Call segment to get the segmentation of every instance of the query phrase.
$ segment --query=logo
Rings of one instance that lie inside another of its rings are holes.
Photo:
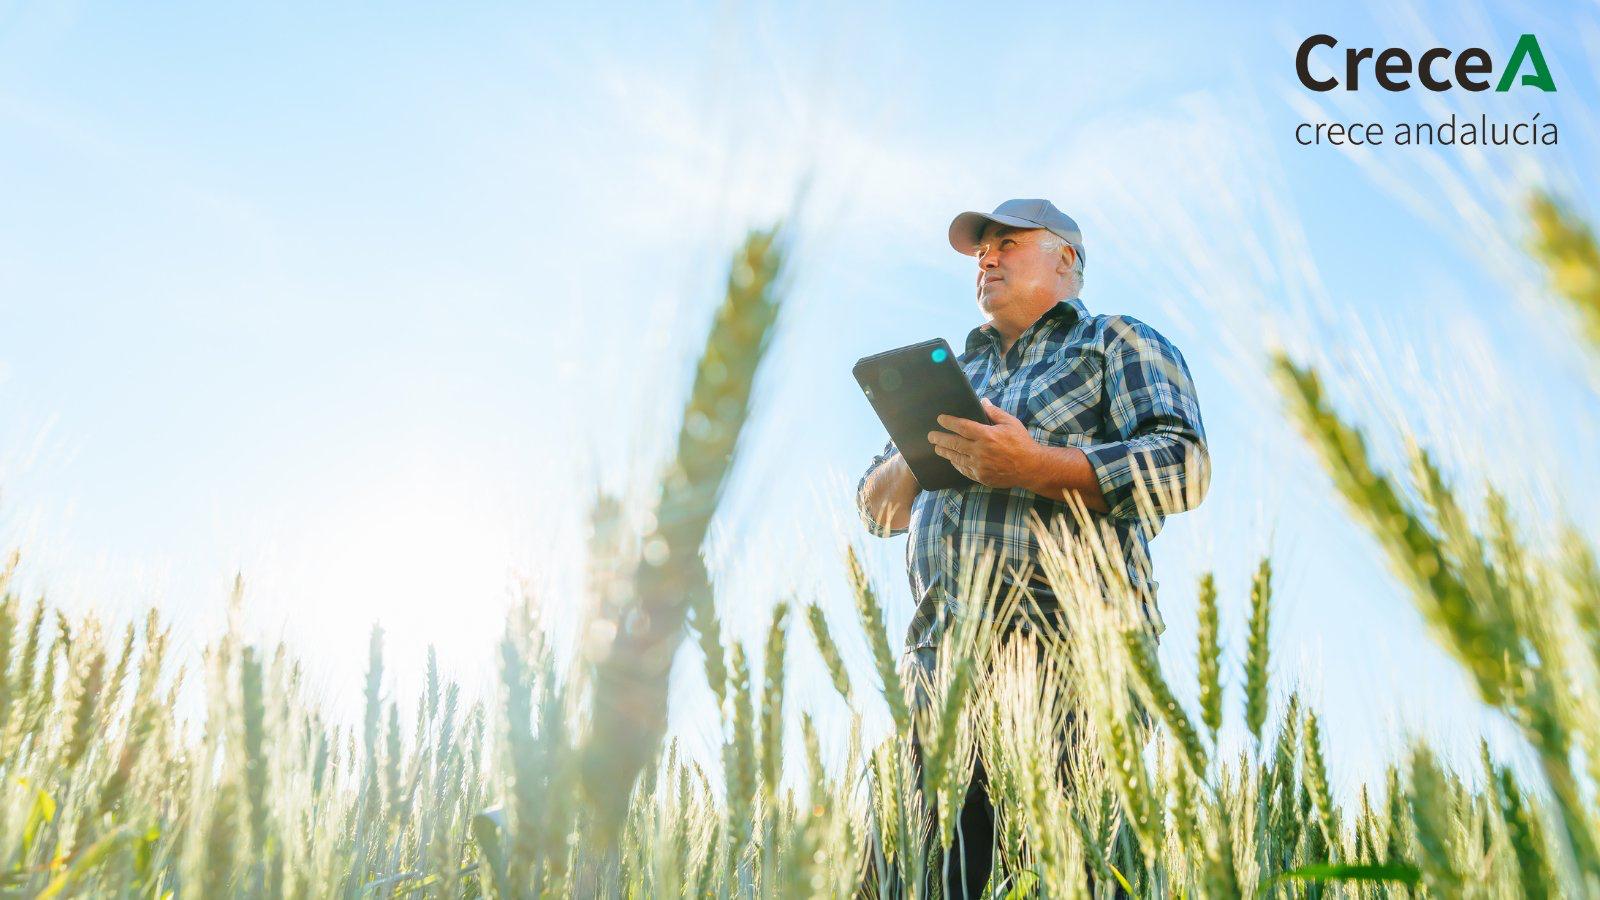
[[[1336,75],[1322,80],[1312,77],[1309,64],[1313,53],[1320,48],[1332,50],[1339,42],[1329,34],[1315,34],[1303,41],[1296,54],[1296,72],[1301,83],[1310,91],[1325,92],[1341,88],[1348,91],[1359,90],[1365,72],[1384,90],[1398,92],[1410,89],[1412,75],[1426,89],[1437,92],[1447,91],[1456,86],[1475,92],[1488,90],[1495,66],[1488,52],[1479,47],[1469,47],[1456,54],[1451,66],[1452,50],[1440,47],[1428,49],[1415,59],[1403,48],[1387,48],[1374,56],[1374,48],[1347,48],[1344,52],[1343,81]],[[1517,85],[1554,93],[1556,87],[1537,39],[1534,34],[1522,34],[1513,49],[1508,63],[1494,86],[1495,92],[1505,92]]]

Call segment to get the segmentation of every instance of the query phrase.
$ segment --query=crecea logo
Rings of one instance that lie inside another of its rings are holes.
[[[1326,92],[1341,88],[1348,91],[1360,90],[1364,68],[1369,71],[1379,87],[1388,91],[1410,90],[1412,75],[1427,90],[1441,92],[1457,86],[1475,92],[1487,90],[1496,67],[1489,53],[1482,48],[1470,47],[1457,52],[1441,47],[1428,49],[1415,58],[1403,48],[1389,48],[1377,53],[1371,48],[1345,48],[1342,81],[1337,64],[1331,67],[1335,75],[1325,78],[1312,77],[1310,66],[1314,54],[1337,57],[1338,40],[1327,34],[1315,34],[1302,41],[1296,56],[1296,72],[1301,83],[1311,91]],[[1493,88],[1498,92],[1505,92],[1517,85],[1554,93],[1556,87],[1535,34],[1522,34]]]

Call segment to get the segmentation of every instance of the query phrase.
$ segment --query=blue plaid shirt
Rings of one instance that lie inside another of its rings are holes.
[[[1001,353],[1002,339],[991,324],[970,332],[959,362],[978,394],[1019,418],[1040,444],[1082,448],[1091,463],[1110,513],[1089,515],[1107,522],[1119,541],[1131,583],[1144,602],[1144,613],[1158,632],[1163,628],[1154,601],[1156,583],[1150,576],[1148,541],[1160,530],[1165,516],[1197,506],[1209,482],[1209,459],[1195,389],[1182,354],[1153,328],[1129,316],[1089,315],[1081,299],[1060,301],[1020,335],[1008,352]],[[1060,516],[1072,532],[1076,522],[1067,504],[1020,488],[997,489],[975,484],[961,488],[918,492],[911,511],[906,563],[917,608],[907,635],[908,651],[935,646],[952,603],[958,561],[992,548],[1004,583],[1023,582],[1048,615],[1056,602],[1033,563],[1039,544],[1030,522],[1033,512],[1054,529]],[[878,523],[866,507],[864,489],[868,475],[898,452],[891,440],[858,483],[857,508],[866,527],[878,537],[900,534]]]

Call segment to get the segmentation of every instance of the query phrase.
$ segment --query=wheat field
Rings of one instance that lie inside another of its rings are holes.
[[[499,688],[492,702],[468,704],[430,656],[420,696],[386,696],[383,633],[371,634],[362,720],[335,723],[307,691],[301,666],[286,649],[249,645],[235,625],[213,640],[193,673],[169,660],[172,633],[157,614],[119,634],[9,589],[24,556],[12,553],[0,580],[0,894],[19,897],[760,897],[937,896],[963,839],[954,815],[974,761],[982,759],[998,818],[991,897],[1600,897],[1600,562],[1577,526],[1554,548],[1531,544],[1503,498],[1453,486],[1421,447],[1404,474],[1376,469],[1360,427],[1339,414],[1316,371],[1282,355],[1272,362],[1285,405],[1353,516],[1370,531],[1441,644],[1468,674],[1482,701],[1515,724],[1538,766],[1516,769],[1484,748],[1476,771],[1454,771],[1420,742],[1345,802],[1330,787],[1318,711],[1274,685],[1270,625],[1275,597],[1272,560],[1261,559],[1247,596],[1225,597],[1208,575],[1196,591],[1198,705],[1181,704],[1115,574],[1122,569],[1086,514],[1050,525],[1041,570],[1068,604],[1069,631],[1047,637],[1004,636],[1018,598],[987,589],[994,561],[978,557],[930,677],[902,667],[875,586],[850,546],[839,560],[856,598],[856,621],[831,621],[817,605],[777,603],[760,647],[726,641],[699,549],[722,492],[784,294],[785,231],[753,231],[733,259],[647,534],[622,534],[617,503],[602,497],[593,510],[586,642],[600,649],[563,666],[532,602],[511,610],[497,651]],[[1600,355],[1600,257],[1592,232],[1553,198],[1529,204],[1537,257]],[[800,755],[787,754],[785,661],[794,641],[813,642],[854,722],[847,758],[830,767],[808,710],[800,711]],[[667,673],[682,640],[698,642],[723,741],[719,770],[710,772],[666,738]],[[858,628],[872,654],[873,678],[852,680],[835,635]],[[205,710],[196,722],[179,718],[178,695],[188,681],[204,683]],[[862,714],[886,709],[895,730],[874,747],[862,739]],[[1221,634],[1219,606],[1248,605],[1246,634]],[[1242,752],[1223,753],[1218,732],[1235,716],[1249,736]],[[1241,671],[1224,673],[1223,645],[1244,647]]]

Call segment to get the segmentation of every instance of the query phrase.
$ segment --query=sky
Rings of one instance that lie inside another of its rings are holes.
[[[1340,790],[1377,777],[1410,734],[1427,735],[1470,764],[1480,730],[1510,755],[1520,748],[1433,641],[1371,539],[1348,518],[1265,377],[1266,352],[1280,346],[1322,366],[1340,403],[1394,463],[1408,431],[1437,451],[1473,497],[1487,475],[1509,491],[1532,528],[1569,518],[1594,535],[1595,373],[1525,255],[1519,205],[1532,185],[1550,185],[1592,214],[1599,15],[1592,4],[1352,6],[1341,10],[1167,6],[1084,11],[1046,4],[565,5],[275,4],[268,8],[0,2],[0,543],[22,549],[25,590],[120,624],[155,604],[176,623],[178,648],[194,655],[221,627],[235,573],[244,579],[247,630],[258,640],[289,640],[337,710],[358,703],[368,628],[384,627],[397,697],[415,685],[428,644],[456,678],[486,686],[506,606],[526,591],[559,629],[580,619],[585,514],[598,490],[646,499],[670,442],[730,253],[745,230],[785,218],[795,239],[780,329],[707,551],[728,633],[757,642],[778,599],[818,600],[844,635],[858,684],[872,683],[838,562],[844,540],[865,546],[896,636],[910,617],[903,538],[877,541],[860,531],[850,504],[856,479],[886,438],[848,373],[857,357],[937,336],[958,344],[976,323],[970,262],[945,242],[951,217],[1014,197],[1048,197],[1082,224],[1089,260],[1082,297],[1091,312],[1136,315],[1180,346],[1196,379],[1216,471],[1203,507],[1172,519],[1153,547],[1166,623],[1161,656],[1182,696],[1193,698],[1194,586],[1201,571],[1218,574],[1230,674],[1241,660],[1249,574],[1263,553],[1274,557],[1277,702],[1295,685],[1319,708]],[[1502,65],[1520,33],[1538,34],[1559,91],[1312,94],[1294,80],[1294,48],[1318,31],[1349,47],[1483,47]],[[1301,147],[1292,138],[1299,121],[1437,121],[1451,115],[1557,123],[1560,143],[1542,147]],[[796,637],[792,694],[838,747],[846,719],[805,639]],[[694,651],[684,651],[674,680],[674,730],[702,753],[716,740]],[[1227,686],[1235,744],[1242,701],[1236,675]]]

